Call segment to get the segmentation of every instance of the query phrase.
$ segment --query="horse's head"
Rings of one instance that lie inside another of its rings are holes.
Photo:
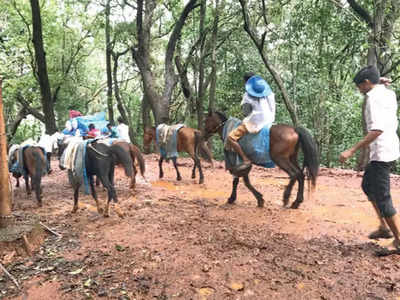
[[[224,125],[227,119],[225,115],[225,114],[222,113],[217,111],[215,112],[210,112],[205,119],[204,129],[205,133],[204,135],[206,139],[210,138],[213,134],[217,133]]]
[[[155,141],[155,136],[156,132],[155,127],[147,127],[144,129],[143,138],[143,148],[145,153],[150,153],[150,146],[153,140]]]

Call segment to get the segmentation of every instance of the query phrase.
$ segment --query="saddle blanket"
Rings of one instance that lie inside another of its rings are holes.
[[[270,126],[264,126],[257,134],[249,133],[243,136],[239,141],[239,143],[242,148],[244,152],[252,162],[257,165],[262,166],[266,168],[273,168],[275,165],[273,161],[271,160],[269,152],[270,148],[270,138],[269,136]],[[224,152],[225,158],[225,163],[226,169],[230,170],[231,169],[242,163],[241,157],[235,152],[230,149],[227,144],[228,142],[228,136],[230,132],[240,125],[242,121],[236,118],[230,117],[226,122],[223,129]]]
[[[168,159],[178,157],[177,146],[177,134],[180,129],[186,125],[182,124],[176,124],[171,126],[164,124],[159,124],[156,129],[156,142],[160,149],[160,153],[162,157]]]

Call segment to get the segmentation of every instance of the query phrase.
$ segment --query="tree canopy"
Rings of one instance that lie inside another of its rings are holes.
[[[163,122],[175,123],[184,122],[189,126],[201,128],[204,114],[211,110],[218,110],[241,119],[240,102],[244,91],[243,74],[249,71],[259,74],[269,82],[277,100],[277,122],[304,126],[312,132],[318,142],[322,165],[336,166],[339,153],[359,139],[363,135],[362,112],[362,98],[351,81],[356,71],[367,64],[375,64],[384,76],[392,78],[391,88],[397,92],[400,70],[399,20],[400,8],[398,1],[334,0],[327,1],[311,0],[278,1],[252,0],[229,1],[225,0],[139,0],[21,1],[0,1],[0,75],[3,79],[3,93],[7,135],[10,143],[17,143],[29,137],[38,137],[44,127],[48,133],[63,129],[70,109],[78,110],[85,114],[107,111],[110,122],[120,116],[129,124],[132,138],[140,144],[143,128]],[[215,150],[221,154],[221,145],[217,145]],[[349,164],[355,166],[355,158]]]

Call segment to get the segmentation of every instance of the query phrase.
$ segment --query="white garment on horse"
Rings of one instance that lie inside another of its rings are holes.
[[[43,148],[46,152],[46,153],[49,152],[51,153],[53,149],[53,142],[51,136],[47,134],[45,134],[41,136],[39,142],[38,141],[38,146]]]
[[[20,145],[18,144],[14,144],[10,147],[8,155],[8,161],[10,162],[14,153],[19,149]]]
[[[121,123],[117,126],[117,130],[118,134],[120,140],[121,139],[129,143],[131,143],[129,135],[129,128],[126,124],[122,123]]]
[[[37,146],[37,145],[36,141],[31,138],[28,139],[19,145],[22,147],[27,145],[32,146]]]
[[[247,130],[251,133],[256,133],[260,131],[264,126],[268,125],[270,126],[275,120],[275,98],[273,93],[265,97],[261,98],[256,98],[251,96],[246,92],[243,97],[241,105],[247,104],[251,105],[252,109],[251,113],[243,120],[243,124],[245,125]]]

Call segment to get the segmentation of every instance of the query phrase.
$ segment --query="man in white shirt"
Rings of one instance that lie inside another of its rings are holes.
[[[236,172],[241,172],[246,170],[250,170],[251,162],[242,149],[238,141],[243,136],[248,133],[257,133],[265,126],[271,126],[275,119],[275,100],[273,92],[266,81],[253,73],[246,73],[244,79],[246,84],[245,87],[246,91],[241,102],[242,110],[246,117],[240,125],[229,134],[228,139],[230,146],[241,156],[243,163],[235,169]]]
[[[399,140],[397,133],[398,124],[397,115],[397,102],[395,93],[391,90],[380,84],[379,71],[374,66],[369,66],[360,70],[355,76],[354,81],[361,93],[365,95],[365,117],[368,133],[364,138],[349,149],[341,153],[339,160],[343,162],[353,155],[358,149],[369,146],[370,154],[370,160],[365,170],[362,183],[362,188],[364,192],[368,197],[377,213],[380,223],[379,229],[371,233],[369,237],[374,239],[381,238],[390,238],[393,233],[394,238],[393,245],[396,249],[400,250],[400,238],[398,221],[396,215],[396,211],[393,205],[390,190],[390,171],[394,161],[400,157]]]
[[[129,128],[124,122],[121,116],[117,118],[119,125],[117,126],[117,130],[119,138],[129,143],[131,143],[129,135]]]

